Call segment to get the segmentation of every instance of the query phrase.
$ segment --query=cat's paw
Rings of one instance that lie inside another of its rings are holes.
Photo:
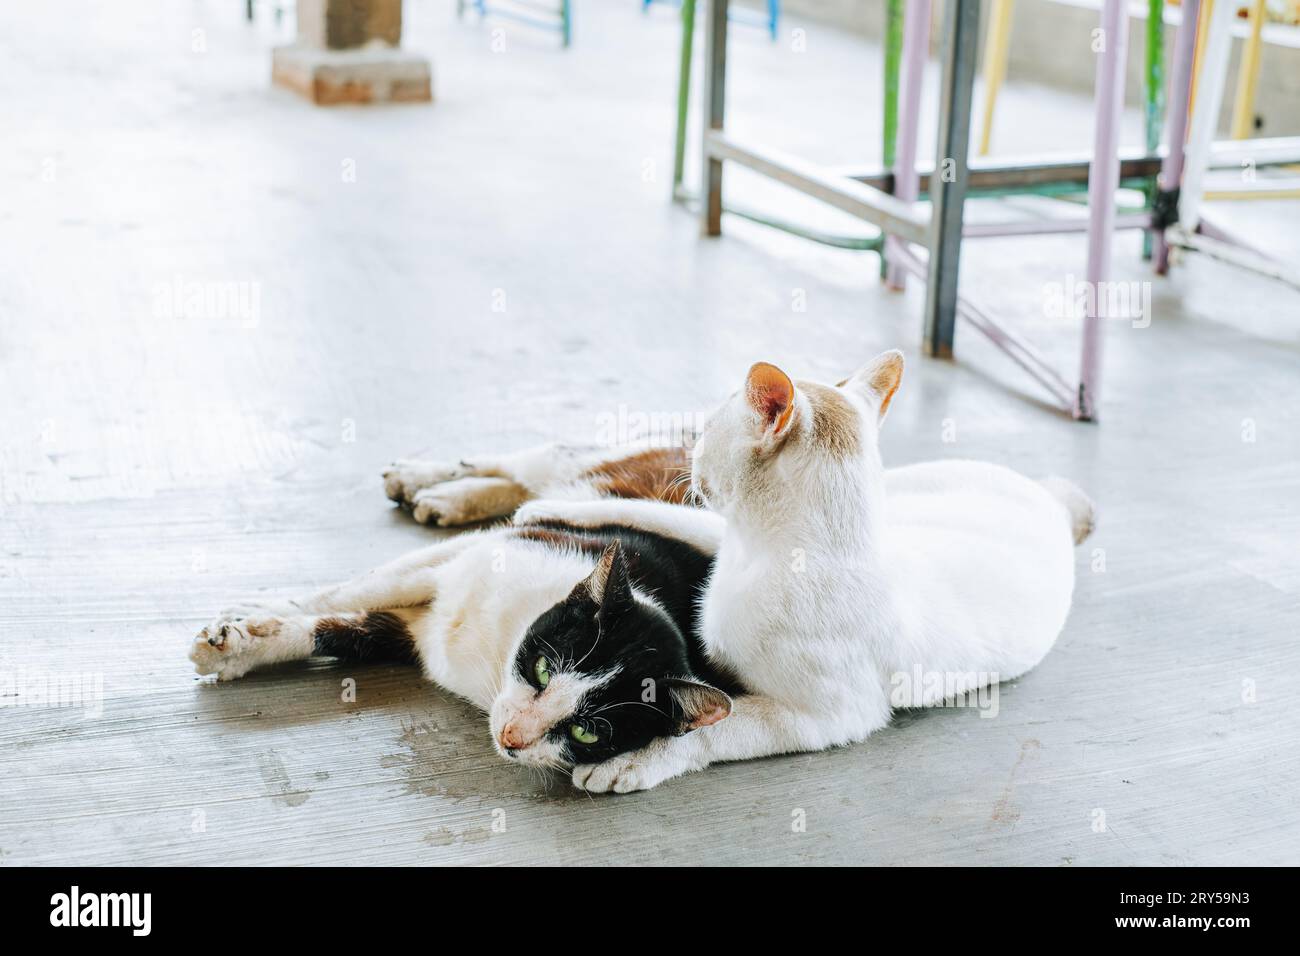
[[[410,459],[403,459],[390,464],[383,472],[386,495],[389,499],[404,505],[412,505],[414,498],[418,492],[444,482],[448,482],[472,473],[473,468],[463,461],[453,464]]]
[[[223,614],[213,623],[202,629],[191,644],[189,657],[195,666],[196,673],[203,676],[214,675],[221,681],[233,680],[243,676],[257,665],[257,644],[276,633],[277,621],[273,618],[261,618],[230,616]]]
[[[243,651],[250,639],[242,628],[239,620],[223,614],[215,621],[201,630],[190,646],[189,657],[195,666],[196,673],[203,676],[214,675],[220,680],[232,680],[245,674],[248,668],[240,666]]]
[[[516,525],[533,525],[541,523],[557,522],[576,523],[574,504],[570,502],[547,500],[532,500],[523,504],[515,511],[511,521]]]
[[[689,764],[674,755],[670,747],[652,745],[644,749],[621,755],[599,764],[579,764],[572,770],[572,782],[578,789],[593,793],[625,793],[649,789],[667,780],[687,772]]]
[[[465,477],[442,482],[416,492],[410,503],[412,516],[420,523],[449,527],[467,525],[508,515],[524,501],[528,494],[522,487],[507,479],[492,477]]]

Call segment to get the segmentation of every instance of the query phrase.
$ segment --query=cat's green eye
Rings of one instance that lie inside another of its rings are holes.
[[[586,729],[580,724],[575,723],[571,725],[570,732],[573,739],[578,742],[584,744],[593,744],[599,741],[598,735]]]
[[[545,656],[539,656],[535,662],[534,667],[534,674],[538,684],[541,688],[545,688],[548,684],[550,679],[549,662]]]

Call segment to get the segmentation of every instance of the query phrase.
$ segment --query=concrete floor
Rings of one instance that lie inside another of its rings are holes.
[[[1012,365],[963,327],[954,364],[919,356],[920,291],[884,292],[875,257],[826,249],[729,218],[722,240],[700,240],[694,217],[668,203],[676,14],[626,2],[579,5],[575,48],[562,54],[551,37],[505,25],[506,51],[491,51],[489,27],[455,21],[450,0],[407,3],[409,44],[434,58],[436,105],[318,110],[268,85],[271,24],[243,25],[236,2],[87,4],[52,1],[0,9],[0,86],[7,90],[0,216],[0,673],[102,679],[103,714],[22,706],[0,715],[0,863],[634,863],[1278,864],[1300,862],[1300,719],[1289,698],[1300,677],[1300,293],[1199,258],[1154,282],[1151,326],[1111,325],[1102,425],[1077,425],[1049,408]],[[958,708],[906,714],[869,742],[844,750],[717,767],[639,795],[593,799],[506,765],[493,755],[481,716],[402,669],[299,666],[222,686],[196,683],[184,654],[191,636],[223,605],[263,590],[296,591],[350,575],[430,538],[384,501],[377,472],[390,458],[424,451],[438,457],[597,434],[604,415],[693,412],[727,394],[760,357],[807,377],[835,377],[893,345],[906,349],[910,365],[883,439],[888,464],[953,455],[1073,476],[1100,502],[1101,528],[1080,554],[1076,609],[1056,648],[1038,670],[1002,690],[996,719]],[[737,129],[830,163],[877,158],[879,50],[812,24],[805,55],[736,27],[731,107]],[[1044,289],[1084,270],[1081,238],[971,242],[962,284],[1073,370],[1078,325],[1044,318]],[[1004,93],[999,147],[1012,151],[1087,145],[1088,101],[1014,83]],[[250,319],[171,307],[165,291],[177,283],[256,282]],[[1295,257],[1294,205],[1237,204],[1219,218]],[[839,227],[846,223],[738,175],[728,193]],[[1151,280],[1131,234],[1116,242],[1116,278]],[[357,681],[356,702],[340,700],[345,677]]]

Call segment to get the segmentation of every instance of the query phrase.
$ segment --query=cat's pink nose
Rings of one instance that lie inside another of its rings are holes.
[[[504,749],[519,749],[523,747],[526,741],[522,732],[513,722],[509,722],[502,730],[499,737],[499,741]]]

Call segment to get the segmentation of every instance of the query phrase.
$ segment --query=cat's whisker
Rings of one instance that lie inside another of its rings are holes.
[[[614,708],[626,706],[642,706],[660,713],[659,709],[647,703],[640,701],[623,701],[610,703],[590,712],[589,716],[594,718],[601,713]]]
[[[689,469],[681,472],[669,481],[663,492],[660,496],[660,500],[669,500],[672,495],[680,488],[684,485],[689,485],[691,478],[691,472]]]

